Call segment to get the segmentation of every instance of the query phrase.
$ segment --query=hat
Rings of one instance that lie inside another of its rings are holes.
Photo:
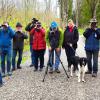
[[[58,25],[54,20],[51,24],[51,28],[55,28],[59,26]]]
[[[9,26],[8,22],[5,22],[1,25],[4,26],[8,27]]]
[[[96,18],[92,18],[90,21],[90,23],[98,23],[97,19]]]
[[[18,22],[16,25],[16,27],[22,27],[22,24]]]
[[[32,22],[33,21],[37,22],[38,20],[36,18],[32,18]]]

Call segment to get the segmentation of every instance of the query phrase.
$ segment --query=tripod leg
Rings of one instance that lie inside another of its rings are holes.
[[[49,66],[47,64],[47,68],[46,68],[43,80],[44,83],[45,79],[45,78],[48,72],[48,68]]]
[[[57,56],[58,57],[61,64],[67,77],[68,79],[69,77],[69,75],[68,75],[66,70],[59,56],[58,55],[57,51],[55,49],[55,52]]]
[[[49,59],[47,65],[47,67],[45,71],[44,78],[43,76],[43,81],[42,82],[46,81],[45,80],[45,78],[48,72],[49,67],[50,57],[52,56],[53,50],[50,52]]]

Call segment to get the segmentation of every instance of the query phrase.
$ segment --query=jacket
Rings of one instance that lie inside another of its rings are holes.
[[[49,29],[49,30],[47,30],[46,37],[45,38],[46,38],[46,42],[48,47],[51,47],[51,43],[52,43],[54,37],[58,45],[57,45],[57,48],[61,48],[62,45],[62,42],[63,42],[63,33],[61,29],[58,29],[55,33],[56,33],[55,36],[53,37],[52,39],[50,35],[50,32],[51,30]],[[51,39],[50,38],[51,38]],[[55,41],[54,42],[55,42]]]
[[[68,26],[67,27],[64,33],[64,38],[62,47],[65,48],[66,48],[67,44],[70,43],[72,44],[74,49],[78,48],[77,47],[77,43],[79,39],[79,35],[77,27],[75,25],[72,31],[71,33],[70,30]]]
[[[33,45],[32,46],[33,50],[41,50],[46,49],[46,45],[45,36],[45,30],[42,28],[38,30],[39,29],[33,28],[30,33],[31,34],[32,34],[34,38],[33,41]]]
[[[13,48],[14,50],[17,49],[23,50],[24,46],[24,39],[27,39],[28,37],[24,32],[20,32],[19,31],[15,32],[15,35],[13,39]]]
[[[12,40],[15,34],[15,32],[9,27],[8,26],[7,30],[2,29],[4,28],[0,29],[0,48],[7,48],[12,47]]]
[[[100,33],[99,29],[94,30],[90,28],[87,28],[83,34],[84,37],[86,38],[85,43],[85,50],[94,51],[98,51],[99,49],[99,45]]]

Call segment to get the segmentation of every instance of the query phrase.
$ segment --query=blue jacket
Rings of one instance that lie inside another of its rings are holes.
[[[8,48],[12,46],[12,38],[14,37],[15,33],[9,26],[8,29],[5,31],[4,29],[0,29],[0,48]]]
[[[99,29],[95,30],[94,30],[90,28],[86,29],[86,30],[83,35],[84,35],[85,39],[86,37],[85,46],[85,50],[94,51],[99,51],[99,45],[100,33]]]

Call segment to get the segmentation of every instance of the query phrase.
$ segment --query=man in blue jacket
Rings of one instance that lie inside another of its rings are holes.
[[[90,20],[90,24],[91,22],[90,26],[91,24],[90,28],[87,28],[83,35],[84,35],[85,39],[86,37],[85,46],[86,53],[88,60],[88,74],[92,74],[92,77],[96,77],[97,76],[98,68],[98,60],[99,50],[99,46],[100,32],[98,28],[97,27],[97,20],[93,18],[93,19]],[[93,60],[93,64],[92,62]]]
[[[1,29],[0,30],[0,42],[1,56],[1,65],[2,77],[5,77],[5,61],[7,58],[7,75],[10,76],[11,74],[11,58],[12,44],[12,38],[13,38],[15,34],[13,30],[12,30],[7,22],[4,22]]]

